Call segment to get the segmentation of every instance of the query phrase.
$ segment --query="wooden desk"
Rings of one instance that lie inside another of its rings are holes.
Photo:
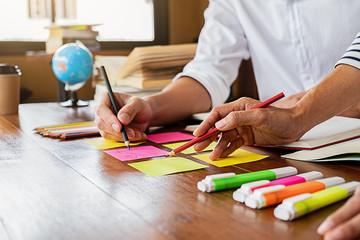
[[[19,115],[0,117],[0,239],[267,239],[321,239],[316,233],[316,229],[326,216],[338,209],[345,201],[338,203],[292,222],[286,222],[276,219],[273,215],[273,207],[262,210],[252,210],[232,200],[232,190],[209,194],[198,191],[195,184],[207,175],[217,173],[233,171],[239,173],[288,166],[297,167],[300,173],[315,170],[323,172],[325,177],[336,176],[344,177],[347,181],[360,180],[360,166],[356,164],[324,164],[306,163],[280,159],[278,151],[250,148],[256,152],[269,154],[270,158],[257,162],[222,168],[212,166],[204,170],[151,178],[120,161],[85,143],[85,139],[62,141],[42,137],[32,132],[33,127],[85,120],[93,120],[93,116],[89,108],[72,109],[59,107],[56,103],[20,104]]]

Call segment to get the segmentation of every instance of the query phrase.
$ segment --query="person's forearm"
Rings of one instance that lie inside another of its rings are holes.
[[[326,120],[360,101],[360,70],[354,67],[346,65],[340,65],[319,84],[310,91],[292,108],[298,117],[299,123],[307,130],[321,122]]]
[[[177,80],[168,86],[161,92],[157,94],[150,96],[144,98],[149,104],[152,110],[153,114],[150,125],[159,125],[172,123],[177,121],[182,120],[190,116],[195,113],[208,111],[211,107],[211,99],[209,94],[207,91],[200,83],[193,79],[188,77],[182,77]]]

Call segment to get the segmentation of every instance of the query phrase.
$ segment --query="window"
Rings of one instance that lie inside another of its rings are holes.
[[[168,43],[167,16],[167,0],[12,0],[10,1],[1,1],[0,8],[0,42],[8,41],[29,42],[33,47],[35,42],[43,44],[48,37],[49,33],[45,27],[51,25],[51,2],[54,2],[56,16],[55,21],[57,25],[82,24],[94,24],[93,30],[99,31],[98,39],[101,44],[101,49],[110,49],[129,48],[140,45],[159,44],[164,44]],[[5,50],[0,44],[0,55]],[[37,49],[27,49],[29,50],[38,50]]]

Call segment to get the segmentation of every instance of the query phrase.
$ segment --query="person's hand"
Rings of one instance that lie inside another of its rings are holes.
[[[324,240],[337,240],[360,239],[360,226],[359,228],[360,220],[360,186],[358,186],[356,190],[354,195],[339,209],[333,214],[328,217],[320,226],[318,229],[318,233],[324,236]]]
[[[307,94],[309,90],[303,92],[301,92],[290,96],[283,100],[279,101],[272,105],[281,108],[289,108],[293,106],[299,101],[300,101],[302,97]]]
[[[214,126],[222,131],[218,143],[209,157],[210,160],[214,160],[220,157],[225,157],[243,145],[262,144],[281,144],[295,141],[307,130],[298,122],[302,119],[295,117],[295,111],[292,109],[283,109],[270,106],[266,108],[250,109],[261,102],[248,98],[241,98],[239,100],[214,108],[209,115],[194,132],[194,136],[201,136]],[[195,145],[194,148],[196,151],[200,151],[207,147],[211,142],[215,140],[217,136],[214,136]]]
[[[95,123],[99,130],[101,135],[106,139],[119,141],[123,141],[121,131],[122,123],[126,128],[126,132],[128,136],[130,141],[137,141],[146,139],[145,131],[149,124],[150,119],[152,114],[151,109],[148,103],[142,99],[127,94],[115,93],[113,94],[121,109],[116,116],[113,114],[111,102],[107,92],[102,95],[98,105],[94,108],[95,116]]]

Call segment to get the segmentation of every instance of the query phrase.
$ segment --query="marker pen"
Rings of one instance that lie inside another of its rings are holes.
[[[250,195],[257,189],[271,186],[280,185],[288,186],[296,184],[314,180],[319,179],[323,177],[323,173],[316,171],[312,171],[310,172],[304,173],[275,180],[270,181],[268,180],[262,180],[243,184],[242,186],[233,193],[233,199],[236,201],[241,202],[245,202],[246,198]]]
[[[274,216],[282,220],[289,221],[302,216],[319,209],[344,199],[352,195],[359,184],[360,186],[360,182],[354,181],[332,187],[312,194],[308,193],[289,198],[284,200],[283,203],[276,207],[274,211]]]
[[[281,203],[284,199],[305,193],[312,193],[331,187],[341,184],[345,182],[343,178],[339,177],[331,177],[329,178],[321,179],[293,185],[285,187],[284,185],[279,185],[262,188],[255,190],[251,195],[246,198],[245,202],[246,206],[251,207],[249,208],[259,209],[273,205]]]
[[[297,169],[293,167],[283,167],[279,168],[254,172],[235,175],[235,173],[230,173],[210,175],[201,181],[198,182],[197,186],[200,191],[207,192],[211,192],[229,189],[237,188],[241,186],[242,184],[260,180],[272,180],[289,176],[297,174]]]

